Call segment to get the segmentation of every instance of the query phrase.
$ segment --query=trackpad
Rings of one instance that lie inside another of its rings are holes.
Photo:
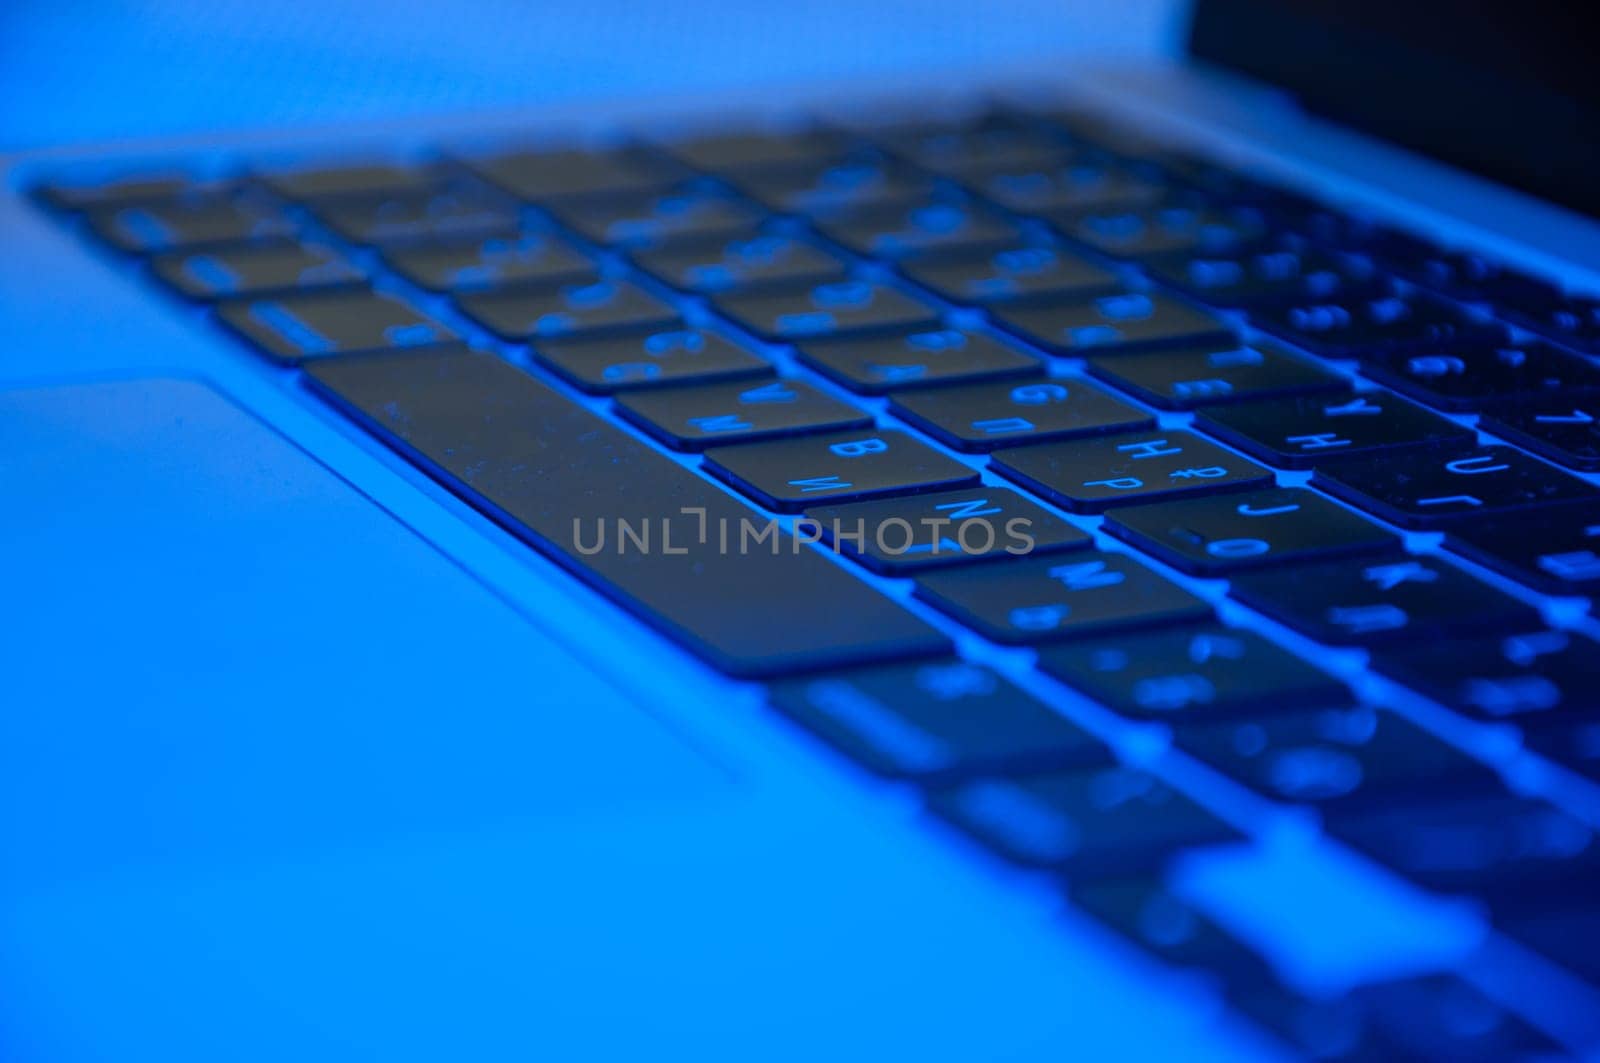
[[[0,818],[9,889],[25,892],[104,874],[292,861],[445,832],[495,830],[654,809],[727,791],[725,774],[430,545],[311,458],[203,383],[156,378],[0,393],[0,562],[9,616],[0,645],[9,697],[0,719],[0,807],[27,812]]]

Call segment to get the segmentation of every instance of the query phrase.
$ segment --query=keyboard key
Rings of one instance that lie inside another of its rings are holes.
[[[1114,511],[1103,529],[1186,573],[1217,577],[1252,568],[1396,550],[1399,544],[1395,536],[1364,518],[1301,488],[1271,488],[1241,494],[1180,500]]]
[[[1154,876],[1123,876],[1071,882],[1070,891],[1072,904],[1169,965],[1206,971],[1222,978],[1228,986],[1237,988],[1276,984],[1276,974],[1261,956],[1198,909],[1176,896]]]
[[[1484,516],[1577,501],[1600,501],[1600,489],[1506,446],[1491,446],[1453,453],[1410,451],[1316,470],[1312,484],[1384,519],[1410,529],[1438,529],[1457,522],[1482,520]]]
[[[972,489],[841,505],[808,508],[804,514],[818,525],[825,539],[837,549],[874,571],[888,575],[903,575],[934,567],[991,559],[1045,554],[1084,547],[1093,542],[1089,535],[1019,493],[982,484]]]
[[[1016,242],[1021,236],[1015,225],[998,215],[972,203],[932,200],[908,205],[822,213],[814,221],[816,228],[825,236],[856,254],[890,259],[1000,247]]]
[[[906,262],[899,267],[907,277],[953,303],[980,305],[1047,296],[1079,297],[1114,293],[1123,283],[1115,274],[1067,251],[1047,246],[1017,245],[979,255]]]
[[[1540,342],[1521,345],[1473,348],[1456,344],[1445,351],[1379,355],[1363,364],[1363,374],[1434,408],[1455,411],[1471,411],[1544,398],[1558,401],[1569,408],[1584,395],[1600,389],[1600,370],[1581,358]]]
[[[678,327],[652,333],[584,339],[542,341],[533,353],[539,361],[576,386],[591,393],[607,394],[674,385],[769,378],[776,372],[771,364],[715,333],[706,330]]]
[[[537,203],[560,198],[626,195],[663,186],[683,176],[682,167],[663,157],[629,149],[613,151],[556,150],[552,151],[528,150],[486,157],[464,156],[459,160],[480,177],[520,200]]]
[[[1446,531],[1445,547],[1534,590],[1561,595],[1600,594],[1600,508],[1580,506],[1496,518],[1457,522]]]
[[[1349,703],[1350,695],[1344,684],[1251,631],[1211,623],[1116,635],[1041,648],[1037,667],[1122,715],[1140,719],[1192,721],[1222,719],[1256,711],[1287,712]]]
[[[459,295],[456,300],[462,312],[495,334],[509,341],[664,329],[678,324],[677,310],[632,282],[605,280],[592,283],[566,284],[555,290],[513,290]]]
[[[800,166],[824,158],[836,157],[848,149],[849,143],[840,134],[812,129],[781,132],[736,132],[712,134],[664,142],[658,145],[661,150],[695,169],[714,172],[770,169]]]
[[[475,353],[412,354],[320,362],[308,374],[314,387],[363,425],[517,535],[721,671],[744,677],[769,677],[822,668],[948,652],[948,641],[927,624],[814,550],[793,549],[781,533],[776,549],[722,550],[717,529],[763,523],[762,518],[696,475],[499,358]],[[656,549],[633,549],[621,528],[657,530]]]
[[[429,191],[443,182],[444,175],[438,167],[426,165],[418,166],[379,162],[283,170],[258,174],[259,180],[277,195],[292,201],[303,202],[339,196],[385,194]]]
[[[1216,255],[1231,252],[1258,242],[1267,235],[1266,222],[1258,210],[1248,207],[1209,207],[1173,204],[1131,209],[1072,211],[1047,216],[1065,235],[1109,256],[1142,259],[1179,253]]]
[[[1142,354],[1136,357],[1089,358],[1086,369],[1095,377],[1147,403],[1165,409],[1179,410],[1272,397],[1343,392],[1349,389],[1346,379],[1268,343],[1258,343],[1247,346],[1223,345]]]
[[[185,173],[146,173],[127,175],[109,180],[99,179],[87,181],[53,181],[40,186],[35,191],[45,202],[60,210],[77,211],[151,203],[164,203],[183,198],[214,198],[226,195],[230,188],[224,183],[206,181]]]
[[[751,232],[717,246],[697,247],[670,247],[637,251],[631,256],[637,265],[666,283],[686,292],[707,293],[820,283],[844,278],[846,263],[841,258],[815,244],[789,236]]]
[[[1526,747],[1533,752],[1577,774],[1600,783],[1600,720],[1589,720],[1562,725],[1558,724],[1528,731],[1525,740]]]
[[[801,380],[772,380],[734,383],[719,383],[642,392],[618,399],[618,410],[622,415],[674,449],[697,451],[710,446],[869,426],[873,422],[870,414],[821,392]]]
[[[890,411],[955,449],[978,453],[1021,443],[1095,435],[1153,426],[1155,420],[1144,411],[1114,397],[1089,382],[1054,380],[1022,383],[990,382],[896,394],[891,402]]]
[[[1171,186],[1147,174],[1103,160],[1082,158],[1052,167],[1009,167],[987,174],[972,182],[974,188],[987,198],[1019,213],[1062,213],[1086,210],[1107,210],[1145,205],[1170,196]]]
[[[218,319],[255,345],[260,352],[275,361],[286,364],[334,355],[453,344],[461,338],[450,328],[394,296],[365,290],[289,296],[276,299],[226,302],[217,309]]]
[[[1274,466],[1295,469],[1315,468],[1330,463],[1362,460],[1390,453],[1425,448],[1463,449],[1475,443],[1475,432],[1391,395],[1376,392],[1350,396],[1305,396],[1208,407],[1198,411],[1194,426]]]
[[[1243,836],[1209,811],[1142,770],[1123,766],[975,779],[930,794],[930,809],[1004,857],[1023,865],[1064,870],[1074,879],[1110,874],[1155,870],[1183,850],[1238,841]]]
[[[474,185],[450,189],[395,193],[390,195],[346,197],[315,202],[311,209],[318,219],[344,238],[359,244],[377,245],[434,240],[464,239],[475,236],[499,235],[515,230],[521,221],[517,206],[509,199]]]
[[[250,296],[350,286],[363,282],[367,274],[337,251],[324,245],[284,241],[250,246],[219,248],[209,251],[167,252],[152,257],[151,268],[160,279],[188,298],[204,301],[240,296]]]
[[[825,282],[808,290],[767,294],[734,294],[721,296],[715,301],[718,309],[737,323],[765,339],[780,341],[937,326],[939,315],[935,307],[915,299],[892,287],[860,280]]]
[[[1141,627],[1152,627],[1208,619],[1212,613],[1208,604],[1125,555],[1088,550],[1067,557],[1018,560],[1001,565],[968,566],[928,573],[917,577],[916,595],[992,640],[1013,644],[1088,636]]]
[[[874,132],[872,139],[922,169],[956,178],[991,173],[996,170],[1050,165],[1069,160],[1076,151],[1064,139],[1041,129],[1001,119],[991,119],[960,126],[903,127]]]
[[[1397,1063],[1378,1031],[1371,1028],[1370,1017],[1358,1001],[1348,996],[1332,998],[1308,998],[1280,985],[1251,986],[1232,997],[1229,1002],[1249,1019],[1269,1031],[1293,1049],[1294,1057],[1324,1063]]]
[[[1444,295],[1466,301],[1490,301],[1516,276],[1515,272],[1473,252],[1448,249],[1413,241],[1413,247],[1401,247],[1382,244],[1368,251],[1377,255],[1385,268],[1417,284]]]
[[[866,394],[881,394],[910,387],[1039,376],[1043,375],[1043,363],[985,334],[969,330],[946,328],[892,335],[872,335],[837,341],[811,341],[799,350],[800,357],[812,367],[851,390]]]
[[[853,500],[962,487],[978,482],[976,471],[943,455],[905,433],[869,428],[856,431],[707,450],[706,467],[768,508],[784,512],[797,512],[819,499]]]
[[[173,201],[92,209],[85,215],[97,235],[122,251],[141,254],[177,249],[266,240],[293,235],[293,226],[287,217],[271,206],[240,197],[196,197]]]
[[[1054,354],[1071,356],[1133,352],[1232,341],[1232,332],[1223,321],[1165,296],[1130,292],[1083,300],[1053,302],[1047,305],[1006,306],[993,308],[996,321],[1003,327]]]
[[[1257,307],[1250,315],[1254,325],[1325,357],[1362,359],[1386,353],[1447,348],[1463,345],[1506,343],[1507,335],[1503,326],[1474,319],[1451,305],[1425,296],[1396,294],[1355,300],[1270,304]]]
[[[1486,413],[1479,423],[1482,429],[1504,438],[1565,467],[1587,472],[1600,471],[1600,400],[1589,395],[1546,399]]]
[[[1150,432],[1114,435],[1002,450],[993,455],[993,469],[1076,513],[1101,513],[1113,507],[1137,505],[1175,496],[1247,490],[1272,484],[1271,472],[1186,431],[1158,429]]]
[[[1317,641],[1337,645],[1386,646],[1398,643],[1450,638],[1467,634],[1524,630],[1540,623],[1537,610],[1443,562],[1426,557],[1397,555],[1388,557],[1348,560],[1238,575],[1231,584],[1231,594],[1248,606]]]
[[[418,286],[436,292],[468,292],[514,287],[552,287],[564,284],[600,280],[592,261],[561,240],[543,234],[525,233],[446,243],[390,247],[383,254],[390,267]]]
[[[1198,724],[1175,728],[1175,743],[1180,749],[1270,799],[1315,805],[1344,814],[1355,808],[1393,808],[1405,803],[1420,803],[1459,793],[1498,791],[1503,787],[1492,770],[1399,716],[1363,707],[1348,709],[1326,709],[1223,724]]]
[[[1278,247],[1252,249],[1221,256],[1165,256],[1147,260],[1144,267],[1161,281],[1209,305],[1238,308],[1275,303],[1321,302],[1387,294],[1391,286],[1371,268],[1354,260],[1313,249]]]
[[[1490,901],[1513,897],[1522,902],[1534,895],[1546,903],[1558,897],[1581,895],[1592,883],[1600,865],[1600,841],[1593,828],[1542,801],[1498,793],[1392,811],[1382,809],[1332,822],[1329,830],[1335,837],[1426,889],[1445,894],[1469,894]]]
[[[1492,721],[1510,719],[1538,726],[1570,720],[1574,714],[1600,708],[1600,645],[1569,631],[1533,631],[1517,635],[1454,640],[1376,653],[1371,667],[1441,703],[1475,718]]]
[[[783,680],[768,686],[768,700],[778,709],[868,769],[886,776],[939,782],[1009,770],[1030,771],[1089,766],[1110,762],[1106,745],[990,668],[950,658],[917,663],[897,664]]]
[[[607,198],[588,198],[557,201],[546,206],[558,221],[593,243],[630,248],[648,248],[669,244],[714,243],[745,235],[766,217],[759,207],[714,188],[695,183],[668,189]]]
[[[779,170],[765,170],[738,174],[731,180],[741,192],[777,211],[800,214],[855,209],[861,210],[893,207],[926,200],[939,191],[933,179],[892,160],[866,153],[853,153],[848,157],[822,159]]]
[[[1590,354],[1600,353],[1600,299],[1559,293],[1546,289],[1548,297],[1508,301],[1497,299],[1497,308],[1518,324],[1559,344]]]

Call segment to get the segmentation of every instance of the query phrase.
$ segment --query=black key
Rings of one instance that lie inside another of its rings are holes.
[[[1021,236],[1016,226],[1001,216],[972,203],[933,200],[907,205],[821,212],[813,221],[819,231],[831,240],[862,256],[899,259],[938,253],[969,252],[975,249],[997,248],[1016,242]]]
[[[716,529],[762,519],[714,486],[499,358],[471,353],[374,357],[318,363],[310,372],[311,382],[338,406],[491,517],[716,667],[733,675],[758,677],[948,651],[948,642],[928,625],[815,551],[793,549],[782,534],[777,549],[723,550]],[[621,533],[621,526],[656,529],[655,549],[635,549]],[[609,538],[598,542],[599,529],[608,527]]]
[[[1345,301],[1289,303],[1258,306],[1250,314],[1253,323],[1319,355],[1338,358],[1364,358],[1392,352],[1434,349],[1462,344],[1486,344],[1506,342],[1506,331],[1501,325],[1480,321],[1451,305],[1426,296],[1393,294],[1378,297]]]
[[[1564,595],[1600,594],[1600,508],[1580,506],[1498,518],[1458,522],[1447,530],[1445,547],[1535,590]]]
[[[461,311],[501,338],[516,341],[541,338],[657,330],[675,325],[679,319],[676,309],[637,285],[627,281],[606,280],[590,283],[566,284],[555,290],[512,290],[461,295],[456,298]]]
[[[630,194],[662,186],[682,176],[682,167],[662,157],[635,150],[599,151],[566,150],[550,151],[529,150],[490,157],[464,157],[460,160],[478,175],[520,200],[538,202],[559,198]]]
[[[1125,633],[1040,649],[1038,667],[1120,714],[1140,719],[1193,721],[1219,719],[1262,710],[1280,713],[1349,703],[1350,695],[1344,684],[1251,631],[1211,623],[1142,632]]]
[[[1557,897],[1580,895],[1591,886],[1600,867],[1600,841],[1592,827],[1541,801],[1504,794],[1493,794],[1393,811],[1378,809],[1371,813],[1337,820],[1329,826],[1334,836],[1424,888],[1447,894],[1470,894],[1494,902],[1498,899],[1524,901],[1535,896],[1546,903]]]
[[[1078,297],[1114,293],[1123,282],[1113,273],[1067,251],[1047,246],[1019,245],[980,255],[907,262],[900,266],[906,276],[951,302],[979,305],[1046,296]]]
[[[166,202],[92,209],[86,214],[90,227],[103,239],[122,250],[142,254],[175,249],[265,240],[290,236],[295,228],[287,217],[272,206],[241,197],[217,197],[201,196]]]
[[[187,173],[146,173],[115,178],[110,180],[98,179],[85,182],[73,180],[49,182],[35,189],[39,196],[58,209],[76,211],[150,203],[164,203],[185,198],[214,198],[225,195],[229,190],[227,184],[200,179]]]
[[[223,303],[217,311],[218,319],[251,342],[270,359],[287,364],[326,356],[457,343],[460,337],[448,327],[393,295],[364,290],[347,291]]]
[[[1600,911],[1591,900],[1555,909],[1533,908],[1499,922],[1499,928],[1510,937],[1590,982],[1600,983]]]
[[[1215,255],[1234,251],[1261,241],[1268,233],[1265,221],[1258,209],[1247,207],[1211,207],[1176,204],[1130,209],[1075,211],[1049,215],[1051,221],[1067,236],[1110,256],[1139,259],[1182,253]]]
[[[579,388],[592,393],[607,394],[674,385],[769,378],[776,372],[771,364],[712,331],[679,327],[651,333],[597,338],[542,341],[533,353],[539,361]]]
[[[655,247],[674,242],[683,244],[716,242],[742,236],[762,221],[766,214],[756,206],[712,187],[694,183],[663,190],[606,198],[591,198],[558,201],[548,207],[557,220],[594,243],[631,248]]]
[[[1032,771],[1089,766],[1110,762],[1106,745],[990,668],[950,658],[919,663],[897,664],[783,680],[767,687],[770,704],[867,768],[887,776],[938,782],[1009,770]]]
[[[724,443],[744,442],[868,426],[873,422],[870,414],[821,392],[804,382],[787,379],[736,383],[718,383],[637,393],[617,400],[619,413],[674,449],[696,451]]]
[[[1239,495],[1182,500],[1115,511],[1108,517],[1105,530],[1175,567],[1196,575],[1219,576],[1248,568],[1387,551],[1398,547],[1398,538],[1368,520],[1313,493],[1299,488],[1271,488]]]
[[[1426,556],[1399,556],[1345,560],[1274,571],[1241,574],[1232,581],[1230,593],[1240,601],[1319,642],[1338,645],[1382,646],[1470,634],[1523,630],[1539,623],[1535,609],[1447,564]]]
[[[1003,565],[971,566],[923,574],[917,578],[916,594],[991,640],[1013,644],[1096,635],[1139,627],[1151,627],[1207,619],[1211,613],[1210,605],[1125,555],[1092,551],[1059,558],[1020,559]]]
[[[278,195],[293,201],[309,201],[331,197],[429,191],[443,182],[443,175],[439,168],[432,166],[414,166],[392,163],[372,162],[268,172],[258,175],[261,182]]]
[[[1548,297],[1496,302],[1499,309],[1515,322],[1562,345],[1590,354],[1600,354],[1600,299],[1558,293],[1547,288]]]
[[[740,173],[731,180],[740,191],[775,210],[800,214],[855,209],[887,208],[926,200],[938,191],[933,179],[892,160],[866,153],[853,153],[849,157],[822,159],[783,169]]]
[[[1277,247],[1250,249],[1223,256],[1199,256],[1181,255],[1148,260],[1144,266],[1158,279],[1209,305],[1237,308],[1273,303],[1338,301],[1387,294],[1391,285],[1371,268],[1355,260],[1312,249]]]
[[[1363,374],[1434,408],[1455,411],[1470,411],[1540,399],[1556,399],[1569,408],[1584,395],[1600,389],[1600,371],[1582,358],[1538,342],[1512,346],[1472,347],[1455,345],[1444,351],[1379,355],[1363,363]]]
[[[384,252],[385,260],[398,272],[420,287],[439,292],[483,291],[497,288],[550,286],[599,280],[593,262],[563,241],[544,234],[520,233],[447,243],[391,247]]]
[[[1375,392],[1348,396],[1309,396],[1258,401],[1204,408],[1197,414],[1194,426],[1272,465],[1294,469],[1314,468],[1331,463],[1362,460],[1390,453],[1425,448],[1464,448],[1474,444],[1475,432],[1390,394]]]
[[[1265,342],[1245,346],[1225,345],[1141,354],[1136,357],[1089,358],[1087,368],[1091,374],[1149,404],[1166,409],[1181,410],[1271,397],[1348,391],[1347,379]]]
[[[1000,119],[982,121],[962,126],[932,126],[883,130],[874,134],[873,139],[922,169],[956,178],[991,173],[996,170],[1052,165],[1069,161],[1076,152],[1064,139],[1038,128]]]
[[[1505,283],[1516,276],[1513,272],[1473,252],[1446,249],[1419,241],[1379,242],[1377,246],[1368,245],[1366,252],[1378,256],[1384,267],[1405,278],[1441,294],[1467,301],[1490,301],[1504,288]]]
[[[345,238],[355,243],[377,245],[498,235],[515,230],[521,219],[515,202],[474,185],[425,191],[404,191],[386,195],[343,197],[315,202],[311,209],[318,219]]]
[[[795,513],[819,499],[850,500],[962,487],[978,482],[978,473],[903,433],[870,428],[850,432],[707,450],[706,467],[770,509]]]
[[[1002,450],[993,456],[993,469],[1068,509],[1079,513],[1100,513],[1113,507],[1135,505],[1182,495],[1239,491],[1271,485],[1270,471],[1186,431],[1160,429],[1149,432],[1117,435]]]
[[[1038,376],[1043,374],[1043,363],[983,333],[965,329],[943,328],[901,334],[863,336],[839,341],[818,340],[806,344],[799,352],[802,359],[820,372],[852,390],[867,394],[881,394],[909,387]]]
[[[797,285],[812,285],[844,277],[846,262],[816,244],[790,236],[749,232],[717,246],[661,248],[637,251],[632,256],[637,265],[674,287],[690,292],[709,293]]]
[[[1238,989],[1276,983],[1276,974],[1262,957],[1202,912],[1170,892],[1156,877],[1127,876],[1071,882],[1070,897],[1073,904],[1164,962],[1178,967],[1199,969],[1221,977],[1228,986]]]
[[[1406,803],[1421,803],[1460,793],[1498,791],[1502,784],[1490,769],[1401,717],[1367,707],[1347,709],[1328,709],[1221,724],[1199,724],[1175,728],[1175,743],[1180,749],[1270,799],[1316,805],[1343,815],[1356,808],[1391,808]]]
[[[1126,353],[1233,340],[1231,330],[1223,321],[1166,296],[1129,292],[1088,299],[1054,302],[1049,304],[994,307],[995,320],[1008,330],[1054,354],[1073,356],[1103,353]]]
[[[1588,720],[1564,726],[1556,725],[1529,731],[1524,742],[1528,749],[1573,772],[1596,782],[1600,782],[1600,720]]]
[[[1460,639],[1374,654],[1371,666],[1402,684],[1467,715],[1486,720],[1510,719],[1537,726],[1568,721],[1573,715],[1600,708],[1600,646],[1585,637],[1562,631],[1536,631],[1495,638]]]
[[[1482,429],[1505,438],[1563,466],[1586,472],[1600,471],[1600,400],[1588,396],[1571,398],[1549,398],[1487,413],[1480,422]]]
[[[848,149],[849,143],[839,134],[821,129],[777,132],[736,132],[712,134],[664,142],[658,145],[662,150],[694,168],[706,171],[735,171],[793,167],[813,162],[820,158],[836,157]]]
[[[1152,426],[1155,420],[1146,412],[1112,396],[1096,386],[1083,381],[1053,380],[1021,383],[991,382],[897,394],[891,402],[891,411],[950,446],[964,451],[981,452],[1022,443],[1087,436]]]
[[[943,492],[869,502],[809,508],[804,512],[830,544],[874,571],[889,575],[911,574],[928,568],[998,558],[1039,555],[1086,547],[1093,541],[1087,534],[1022,495],[1008,489],[983,485],[963,491]]]
[[[1577,501],[1600,501],[1599,488],[1506,446],[1490,446],[1452,453],[1414,451],[1318,469],[1311,478],[1314,485],[1404,528],[1437,529],[1459,522],[1480,520],[1485,516]]]
[[[846,280],[823,283],[806,290],[767,294],[733,294],[717,297],[716,308],[744,327],[766,339],[780,341],[936,326],[939,317],[937,309],[892,287],[861,280]]]
[[[930,795],[930,809],[1010,860],[1029,866],[1062,869],[1075,878],[1153,870],[1183,850],[1238,841],[1243,836],[1209,811],[1146,772],[1125,765],[1105,768],[974,779]]]
[[[1119,165],[1108,160],[1085,157],[1054,166],[1040,167],[1007,167],[972,181],[973,187],[987,198],[1019,213],[1062,213],[1086,210],[1110,210],[1151,204],[1170,195],[1171,187],[1148,173]]]
[[[189,298],[205,301],[240,296],[250,296],[350,286],[365,281],[366,273],[333,248],[319,244],[282,242],[248,246],[219,248],[207,251],[168,252],[152,257],[151,268],[164,282]]]

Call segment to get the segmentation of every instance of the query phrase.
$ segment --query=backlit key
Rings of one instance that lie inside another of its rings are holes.
[[[854,431],[707,450],[706,467],[768,508],[795,513],[821,499],[845,500],[914,493],[967,486],[977,481],[978,473],[903,433],[870,428]]]
[[[946,444],[962,451],[980,452],[1027,443],[1096,435],[1153,425],[1150,414],[1116,398],[1086,381],[1057,380],[1018,383],[992,382],[896,394],[890,410]]]
[[[1058,355],[1077,356],[1105,353],[1127,353],[1231,340],[1231,331],[1223,321],[1168,297],[1140,292],[1128,292],[1040,305],[997,306],[994,311],[997,322],[1020,337]]]
[[[1075,512],[1098,513],[1114,507],[1131,506],[1177,496],[1246,490],[1272,484],[1272,473],[1258,465],[1188,432],[1158,430],[1005,449],[993,455],[994,470],[1042,494],[1045,498]]]

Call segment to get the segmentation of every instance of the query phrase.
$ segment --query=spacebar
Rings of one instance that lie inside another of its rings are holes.
[[[742,677],[772,676],[848,663],[932,654],[947,648],[947,639],[921,619],[828,559],[780,534],[777,542],[761,538],[767,518],[514,366],[494,356],[450,350],[319,361],[306,371],[314,389],[467,500],[722,671]]]

